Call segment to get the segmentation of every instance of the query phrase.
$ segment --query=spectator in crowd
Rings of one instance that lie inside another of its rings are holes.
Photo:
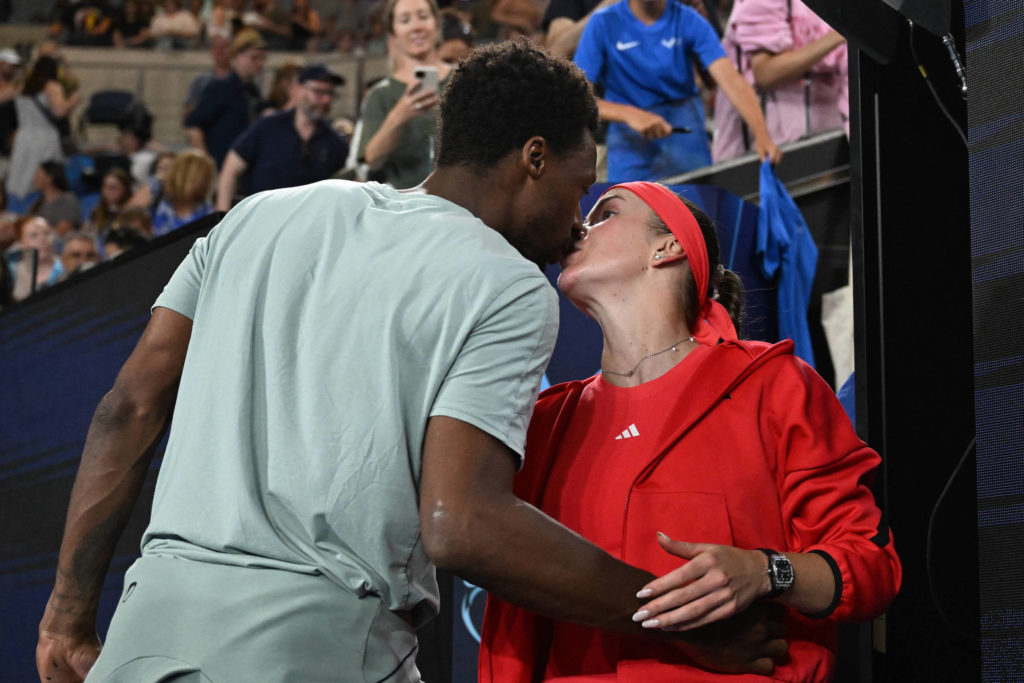
[[[17,128],[17,116],[15,104],[15,100],[21,93],[21,65],[22,61],[20,56],[13,48],[2,48],[0,52],[0,176],[6,176],[14,133]]]
[[[380,12],[373,12],[368,17],[368,28],[366,33],[359,36],[359,45],[366,56],[372,57],[388,55],[393,60],[400,59],[402,53],[392,53],[388,24]],[[397,63],[392,65],[397,67]]]
[[[435,0],[389,0],[385,14],[396,58],[392,76],[382,80],[369,91],[364,101],[355,144],[359,161],[369,166],[372,178],[401,189],[418,185],[429,173],[433,165],[438,91],[422,85],[415,75],[416,69],[423,66],[435,68],[442,89],[452,68],[441,60],[438,51],[440,36],[440,12]]]
[[[694,78],[693,54],[739,111],[750,128],[758,156],[776,161],[782,156],[768,132],[755,93],[726,56],[713,29],[696,10],[681,3],[664,0],[623,0],[595,12],[585,25],[574,59],[592,81],[605,87],[605,97],[598,100],[601,118],[610,122],[607,138],[609,182],[653,180],[694,170],[711,163],[710,145],[705,130],[704,107]]]
[[[338,53],[344,55],[352,55],[356,46],[356,41],[355,30],[348,28],[344,28],[331,33],[334,37],[333,44],[331,48]]]
[[[114,12],[105,0],[59,0],[51,15],[50,36],[69,45],[80,46],[111,46],[113,42]]]
[[[79,102],[81,93],[75,92],[68,97],[58,78],[58,62],[53,56],[40,56],[26,79],[22,94],[15,102],[18,124],[12,147],[10,168],[6,181],[8,194],[23,199],[32,189],[33,178],[40,164],[48,160],[64,160],[58,119],[64,118]]]
[[[287,49],[291,36],[291,20],[288,12],[281,9],[274,0],[251,0],[251,8],[242,14],[241,21],[244,26],[257,31],[266,38],[270,48],[277,50]]]
[[[217,172],[212,158],[207,154],[199,150],[186,150],[178,155],[171,166],[163,183],[163,195],[157,206],[153,219],[153,236],[160,236],[177,229],[206,215],[212,211],[210,198]]]
[[[40,289],[51,286],[60,280],[65,272],[63,266],[55,251],[55,235],[49,223],[43,218],[31,214],[27,214],[15,220],[14,229],[17,241],[12,249],[8,250],[8,265],[13,276],[13,298],[17,301],[22,300]],[[35,271],[35,279],[31,276]]]
[[[213,68],[209,71],[196,76],[190,84],[186,96],[184,107],[184,114],[188,115],[198,103],[203,90],[207,84],[216,79],[221,79],[230,75],[231,71],[232,54],[231,49],[232,44],[230,38],[218,34],[209,37],[210,53]]]
[[[507,39],[513,39],[519,37],[534,38],[540,28],[544,11],[541,6],[531,0],[493,0],[491,8],[491,19],[502,28],[498,38]]]
[[[113,30],[113,44],[118,47],[150,47],[153,43],[149,29],[152,18],[149,3],[141,0],[124,0],[118,19]]]
[[[149,239],[153,237],[152,215],[145,209],[140,207],[128,206],[118,214],[114,221],[114,230],[129,228]]]
[[[0,251],[4,251],[9,247],[13,245],[16,240],[14,229],[14,222],[20,217],[19,214],[9,210],[7,203],[7,194],[2,185],[0,185]]]
[[[769,133],[777,143],[790,142],[812,134],[844,126],[848,117],[848,83],[847,52],[844,38],[799,0],[739,0],[734,5],[722,43],[727,55],[759,95]],[[751,150],[752,142],[750,132],[731,102],[718,98],[715,105],[716,130],[712,150],[714,161],[734,158]]]
[[[152,215],[163,196],[163,182],[176,156],[172,150],[160,150],[153,161],[149,171],[149,177],[147,182],[137,189],[128,204],[129,207],[137,207],[145,209]]]
[[[552,54],[572,59],[578,45],[583,29],[594,11],[610,6],[620,0],[551,0],[546,9],[542,24],[542,28],[545,34],[545,45]],[[717,24],[717,17],[706,6],[706,0],[685,0],[685,4],[694,8],[714,26]]]
[[[438,50],[438,56],[443,62],[453,65],[469,54],[473,46],[474,40],[474,35],[471,23],[467,20],[456,10],[449,6],[441,10],[442,26],[442,42]]]
[[[254,121],[260,109],[261,97],[258,81],[266,59],[266,43],[257,31],[243,29],[235,38],[232,45],[232,70],[226,77],[210,81],[203,89],[196,106],[186,116],[184,121],[190,143],[198,149],[208,152],[219,167],[236,136]]]
[[[94,234],[103,235],[111,229],[117,216],[127,205],[132,196],[133,183],[130,174],[123,169],[115,167],[106,172],[102,180],[99,201],[89,216],[89,232]]]
[[[132,116],[118,124],[119,133],[116,143],[118,152],[129,158],[132,178],[138,186],[145,184],[150,179],[150,170],[158,152],[162,150],[163,146],[152,140],[152,130],[151,117],[140,115]]]
[[[216,37],[224,39],[229,46],[236,31],[241,25],[241,17],[244,6],[246,0],[215,0],[214,4],[205,25],[206,36],[208,41],[212,41]]]
[[[134,248],[147,244],[149,240],[143,235],[131,228],[117,228],[109,232],[104,241],[104,254],[107,261],[111,260]]]
[[[302,88],[299,82],[299,75],[303,67],[298,63],[289,61],[276,68],[268,95],[263,115],[271,114],[281,111],[287,111],[294,108],[300,96]]]
[[[354,0],[337,0],[331,6],[333,13],[327,16],[328,31],[330,40],[336,45],[340,35],[347,32],[353,39],[353,44],[358,43],[361,37],[368,31],[370,14],[380,12],[380,6],[374,8],[373,4]],[[321,10],[326,11],[326,8],[321,5]]]
[[[542,23],[542,28],[545,33],[545,44],[550,53],[572,60],[584,28],[595,10],[610,6],[620,0],[551,0],[545,12]]]
[[[157,48],[168,49],[187,49],[193,47],[196,43],[202,28],[198,18],[188,9],[183,6],[181,0],[163,0],[161,10],[154,15],[148,29],[148,33],[155,40]]]
[[[291,34],[289,46],[290,50],[299,51],[316,52],[322,32],[321,20],[318,12],[311,5],[309,0],[292,0],[291,19]]]
[[[293,111],[285,111],[264,117],[239,137],[228,154],[220,174],[215,207],[220,211],[228,211],[232,206],[242,174],[247,172],[247,182],[244,187],[245,195],[267,190],[302,185],[328,178],[343,167],[349,150],[348,144],[336,133],[329,123],[329,114],[335,95],[335,87],[343,84],[344,80],[321,64],[312,64],[302,70],[298,78],[301,88],[298,104]]]
[[[67,233],[77,228],[81,224],[82,211],[80,202],[77,196],[70,190],[63,162],[51,160],[39,165],[33,179],[34,187],[40,192],[39,196],[29,209],[30,213],[40,216],[51,226],[60,241]]]
[[[60,258],[65,272],[63,279],[71,277],[87,269],[100,262],[100,257],[94,237],[81,231],[73,231],[64,236],[64,244]]]

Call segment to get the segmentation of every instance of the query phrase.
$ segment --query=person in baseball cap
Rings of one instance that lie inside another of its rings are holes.
[[[344,166],[349,149],[348,143],[333,130],[329,123],[330,112],[336,96],[336,87],[345,84],[345,79],[321,63],[313,63],[302,68],[298,75],[299,88],[294,108],[263,117],[235,140],[225,159],[218,183],[215,209],[228,211],[236,198],[262,191],[302,185],[330,178]]]

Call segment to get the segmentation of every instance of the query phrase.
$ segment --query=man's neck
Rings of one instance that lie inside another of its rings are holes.
[[[440,197],[464,208],[490,227],[503,234],[503,229],[508,217],[508,183],[503,182],[500,166],[485,172],[467,166],[438,166],[416,190]]]
[[[294,127],[302,140],[307,141],[311,138],[315,130],[316,125],[316,121],[306,114],[301,105],[294,108]]]

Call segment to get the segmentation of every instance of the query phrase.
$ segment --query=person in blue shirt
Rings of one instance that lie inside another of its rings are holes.
[[[212,80],[204,87],[195,107],[189,111],[184,120],[189,143],[195,147],[210,154],[219,169],[236,136],[255,120],[263,100],[257,83],[266,59],[266,42],[255,30],[243,30],[238,33],[232,45],[232,70],[226,77]]]
[[[321,64],[312,64],[301,70],[298,77],[301,87],[297,106],[293,109],[263,117],[237,139],[227,154],[219,177],[215,207],[219,211],[229,211],[238,192],[239,179],[246,175],[242,194],[247,195],[267,190],[298,186],[329,178],[344,166],[350,145],[329,126],[328,119],[336,87],[344,83],[344,79]]]
[[[615,4],[595,11],[584,29],[574,59],[591,81],[604,87],[604,98],[598,100],[600,117],[611,122],[607,138],[609,182],[661,179],[711,164],[710,146],[705,130],[704,110],[694,75],[694,58],[721,89],[720,96],[728,97],[750,128],[759,157],[777,162],[782,154],[769,135],[756,94],[727,58],[712,27],[697,11],[675,0],[622,0]]]

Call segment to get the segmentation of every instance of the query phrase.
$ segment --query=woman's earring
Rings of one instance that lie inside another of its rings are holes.
[[[656,259],[654,260],[658,260],[662,259],[662,255],[660,254],[656,254],[654,258]]]

